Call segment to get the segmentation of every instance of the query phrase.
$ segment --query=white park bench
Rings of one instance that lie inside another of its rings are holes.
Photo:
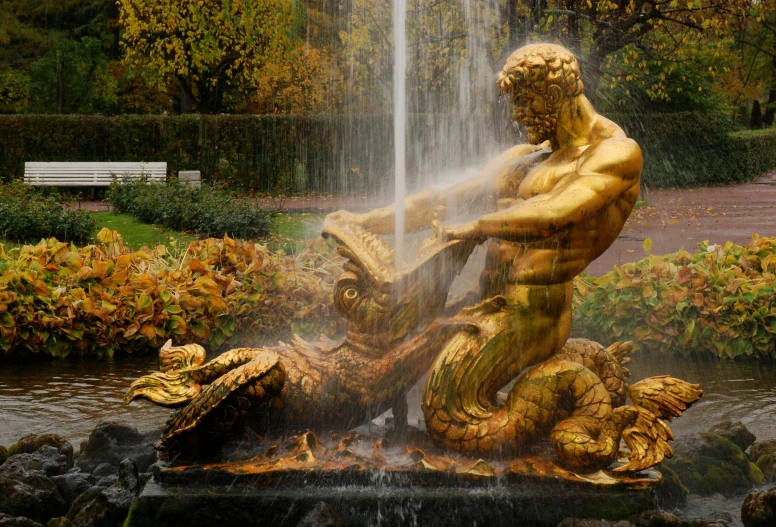
[[[165,182],[167,174],[167,162],[25,162],[24,184],[32,186],[75,187],[92,187],[91,194],[94,200],[96,187],[109,187],[114,177],[121,179],[139,179],[145,176],[149,182]]]

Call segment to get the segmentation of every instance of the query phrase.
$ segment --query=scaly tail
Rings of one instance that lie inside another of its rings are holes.
[[[164,407],[177,407],[187,404],[201,392],[202,386],[192,380],[188,374],[188,370],[199,366],[206,360],[206,352],[202,346],[195,344],[176,347],[172,347],[172,341],[168,340],[159,351],[160,371],[141,377],[132,383],[124,399],[125,404],[129,404],[133,399],[146,399]]]
[[[552,430],[550,436],[551,442],[561,464],[569,469],[582,472],[590,472],[608,467],[616,458],[623,429],[635,419],[635,410],[630,406],[614,408],[605,418],[600,418],[585,416],[573,416],[559,422]]]
[[[285,370],[280,362],[280,357],[275,351],[254,348],[252,360],[229,371],[212,382],[187,406],[172,416],[164,428],[161,439],[157,443],[157,448],[164,452],[179,452],[191,454],[198,452],[211,452],[218,447],[223,440],[237,429],[252,409],[265,404],[273,397],[279,395],[285,383]]]
[[[185,406],[202,392],[202,384],[208,384],[229,371],[252,360],[257,355],[257,350],[252,348],[240,348],[230,351],[203,365],[207,355],[205,349],[196,343],[182,346],[172,346],[169,339],[159,351],[160,371],[141,377],[132,383],[124,399],[126,405],[135,399],[145,399],[161,406],[170,407]]]
[[[616,342],[605,349],[601,344],[582,338],[574,338],[568,340],[558,355],[572,361],[580,363],[595,373],[604,384],[611,397],[612,405],[616,407],[624,404],[628,387],[625,379],[630,375],[630,371],[624,367],[631,359],[626,356],[633,348],[632,342]]]
[[[668,376],[658,376],[645,379],[631,386],[629,395],[634,405],[635,415],[630,427],[623,432],[623,439],[631,450],[628,463],[613,470],[617,472],[638,471],[652,466],[673,455],[672,447],[667,442],[673,439],[672,430],[662,419],[672,420],[673,417],[678,417],[688,408],[701,397],[703,393],[698,384],[693,384]]]

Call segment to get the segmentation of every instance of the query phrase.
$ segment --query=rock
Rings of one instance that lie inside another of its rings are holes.
[[[16,478],[12,477],[7,474],[0,474],[0,511],[13,516],[23,516],[39,522],[44,522],[53,517],[63,515],[67,505],[59,494],[55,483],[40,472],[18,473]]]
[[[5,446],[0,445],[0,465],[2,465],[5,461],[9,455],[7,450]]]
[[[768,441],[758,442],[753,444],[750,449],[749,457],[752,462],[754,462],[763,473],[765,477],[771,480],[776,480],[776,440],[766,440]]]
[[[93,487],[78,497],[67,514],[67,518],[74,527],[118,527],[122,526],[128,514],[130,506],[135,496],[133,492],[115,486],[108,488]]]
[[[101,478],[98,478],[96,482],[95,481],[95,486],[106,488],[117,484],[119,478],[117,474],[110,474],[112,475],[105,476]]]
[[[118,467],[113,465],[109,463],[102,463],[96,467],[92,472],[94,476],[99,478],[114,475],[118,475]]]
[[[656,467],[663,476],[663,484],[657,489],[657,493],[661,506],[671,509],[686,504],[689,491],[683,484],[676,472],[670,468],[667,464],[663,463]]]
[[[631,522],[624,520],[617,521],[585,519],[570,518],[566,518],[560,522],[557,527],[636,527]]]
[[[52,519],[47,522],[47,527],[71,527],[73,526],[72,522],[65,517],[52,518]]]
[[[776,440],[764,440],[766,441],[757,442],[752,445],[750,449],[749,457],[752,462],[756,462],[758,458],[764,455],[772,454],[776,454]]]
[[[136,465],[129,459],[124,459],[119,466],[118,476],[118,480],[117,484],[119,487],[137,494],[139,493],[141,486],[140,477]]]
[[[78,496],[90,488],[95,484],[96,478],[92,475],[88,473],[77,471],[79,472],[69,472],[65,474],[52,477],[51,479],[55,483],[60,494],[68,504],[72,504]]]
[[[769,489],[749,494],[744,500],[741,507],[741,518],[745,527],[771,527],[776,525],[776,487]]]
[[[39,471],[44,473],[48,476],[60,475],[66,473],[72,466],[72,456],[69,458],[57,448],[48,445],[44,445],[32,453],[26,453],[14,454],[9,457],[0,469],[4,471],[16,469],[27,471]]]
[[[0,527],[42,527],[44,526],[40,523],[23,516],[18,517],[14,517],[4,513],[0,513]]]
[[[327,504],[323,502],[318,502],[312,510],[301,519],[297,525],[297,527],[344,527],[344,523],[338,518]]]
[[[64,438],[56,434],[45,434],[37,435],[31,434],[24,437],[12,445],[8,447],[9,456],[25,453],[30,454],[38,451],[41,447],[46,446],[55,448],[63,454],[67,456],[68,462],[72,467],[73,461],[73,446]]]
[[[643,512],[636,520],[635,523],[636,527],[688,527],[691,525],[687,522],[684,522],[680,520],[675,516],[667,512],[660,510],[652,510]]]
[[[716,493],[731,496],[749,489],[753,486],[762,484],[764,477],[760,469],[748,459],[739,446],[718,434],[708,432],[706,433],[689,435],[675,441],[673,458],[663,461],[664,465],[671,469],[679,476],[681,483],[693,493],[706,496]]]
[[[756,440],[756,436],[751,432],[739,421],[726,421],[712,427],[708,432],[717,434],[724,437],[738,446],[743,451],[750,447]]]
[[[684,521],[669,513],[661,510],[650,510],[641,514],[635,521],[636,527],[731,527],[727,520],[708,520],[698,519],[690,521]]]
[[[84,472],[91,472],[102,463],[108,463],[117,467],[123,459],[130,458],[141,472],[145,472],[150,465],[156,461],[153,444],[161,435],[159,430],[143,433],[139,432],[136,428],[111,422],[103,422],[92,431],[88,440],[82,444],[78,465]]]

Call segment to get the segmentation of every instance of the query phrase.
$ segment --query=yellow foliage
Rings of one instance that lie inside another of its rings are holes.
[[[192,243],[183,254],[173,255],[165,247],[134,252],[125,246],[117,233],[105,229],[99,236],[108,242],[77,249],[52,239],[6,251],[0,247],[0,353],[41,352],[56,356],[80,353],[112,354],[117,351],[152,351],[172,336],[178,342],[201,342],[211,347],[218,347],[244,334],[255,336],[298,330],[306,324],[324,331],[333,327],[331,307],[332,283],[340,268],[340,260],[330,255],[327,248],[309,247],[297,260],[271,252],[261,245],[230,239],[210,239]]]
[[[181,2],[177,0],[119,0],[119,22],[123,28],[122,41],[125,63],[140,68],[159,85],[170,75],[208,89],[224,79],[229,82],[256,85],[265,64],[281,60],[290,47],[291,25],[293,21],[293,0],[232,0],[228,2],[217,0],[200,0],[196,2]]]

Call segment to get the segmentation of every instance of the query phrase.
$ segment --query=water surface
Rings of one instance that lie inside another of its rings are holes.
[[[57,433],[67,438],[76,448],[100,421],[110,420],[131,425],[143,431],[160,427],[172,412],[143,401],[124,406],[123,396],[131,382],[142,375],[157,370],[157,360],[153,355],[121,357],[107,360],[91,358],[71,358],[46,362],[24,363],[0,363],[0,444],[9,445],[25,434]],[[630,368],[632,372],[630,383],[649,376],[667,374],[701,384],[704,391],[704,397],[671,425],[677,437],[687,434],[706,431],[713,425],[726,420],[741,420],[760,439],[776,439],[776,365],[755,362],[701,361],[672,357],[634,355]],[[415,425],[422,416],[420,409],[421,382],[410,394],[410,423]]]
[[[143,431],[160,427],[170,415],[170,410],[157,407],[148,403],[134,403],[128,407],[123,404],[123,396],[131,382],[140,376],[156,370],[159,364],[153,355],[104,359],[72,357],[60,360],[18,363],[0,362],[0,445],[9,445],[26,434],[56,433],[62,435],[72,443],[77,453],[81,441],[87,439],[90,432],[100,422],[108,420],[129,424]]]

